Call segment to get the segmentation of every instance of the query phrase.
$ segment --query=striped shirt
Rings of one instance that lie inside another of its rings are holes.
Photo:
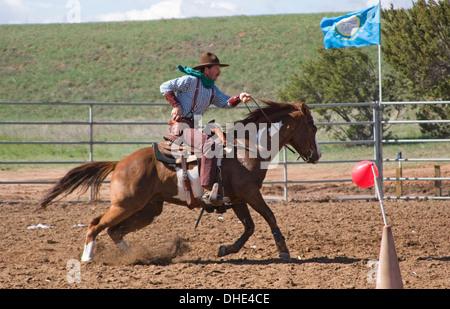
[[[191,116],[198,115],[202,116],[206,111],[211,103],[218,107],[223,108],[232,108],[228,101],[231,97],[226,95],[215,86],[211,89],[206,89],[199,81],[199,91],[193,115],[191,113],[192,106],[194,100],[198,77],[187,75],[182,77],[171,80],[164,83],[160,86],[160,90],[163,95],[171,91],[175,92],[181,106],[183,113],[182,118],[191,118]]]

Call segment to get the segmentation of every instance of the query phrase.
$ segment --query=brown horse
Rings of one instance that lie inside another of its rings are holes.
[[[63,193],[68,195],[78,188],[85,190],[92,186],[94,195],[98,194],[99,188],[108,175],[113,172],[110,187],[111,206],[105,213],[91,220],[88,227],[82,261],[89,261],[93,259],[94,242],[98,234],[105,228],[114,242],[120,249],[129,249],[123,238],[126,234],[143,228],[151,223],[162,211],[164,202],[178,205],[187,206],[181,179],[180,168],[171,164],[162,163],[156,159],[154,147],[149,147],[137,151],[118,162],[96,162],[84,164],[69,171],[43,198],[40,203],[40,209],[44,209],[50,202]],[[221,245],[218,253],[219,257],[238,252],[254,232],[254,224],[247,205],[249,205],[261,215],[269,225],[281,259],[290,260],[290,254],[273,213],[264,200],[260,192],[268,168],[262,168],[262,164],[272,160],[257,154],[251,154],[249,147],[249,133],[243,140],[247,147],[237,151],[238,155],[231,158],[226,157],[221,160],[221,178],[225,195],[231,198],[230,206],[244,226],[244,233],[233,245]],[[267,106],[250,113],[244,120],[234,123],[243,125],[252,124],[265,124],[270,127],[278,122],[279,142],[275,150],[277,154],[282,147],[289,143],[307,163],[317,163],[321,156],[320,150],[316,141],[316,128],[308,106],[303,103],[284,103],[264,102]],[[193,190],[196,197],[202,196],[202,187]]]

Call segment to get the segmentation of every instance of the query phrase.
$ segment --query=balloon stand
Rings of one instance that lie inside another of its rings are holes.
[[[352,172],[352,178],[356,185],[365,188],[375,185],[376,196],[379,201],[384,224],[379,257],[379,263],[377,272],[376,289],[403,289],[403,284],[393,237],[391,228],[388,224],[384,206],[383,199],[380,194],[378,182],[378,170],[373,162],[367,161],[362,161],[355,166]]]

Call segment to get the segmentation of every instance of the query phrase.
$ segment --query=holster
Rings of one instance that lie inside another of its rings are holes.
[[[182,180],[184,189],[186,193],[186,200],[189,208],[192,209],[196,208],[197,206],[196,200],[193,193],[190,180],[189,179],[187,171],[187,166],[186,159],[184,155],[181,155],[181,162],[183,174],[182,175]]]

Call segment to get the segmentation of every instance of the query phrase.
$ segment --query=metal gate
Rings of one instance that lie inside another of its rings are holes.
[[[39,125],[62,126],[79,126],[88,128],[88,136],[86,141],[69,141],[65,140],[53,141],[46,140],[38,141],[28,140],[24,138],[20,140],[8,140],[7,135],[0,139],[0,146],[7,145],[87,145],[89,149],[89,161],[71,160],[35,161],[26,160],[22,161],[0,161],[0,166],[14,165],[21,167],[33,165],[38,166],[61,164],[80,164],[94,161],[94,148],[98,145],[152,145],[155,141],[121,141],[97,140],[94,131],[94,127],[107,125],[112,126],[168,126],[166,121],[145,122],[129,121],[118,122],[114,121],[96,121],[95,108],[103,107],[134,106],[151,108],[157,106],[169,106],[165,103],[67,103],[45,102],[41,103],[35,102],[0,102],[0,108],[8,105],[33,107],[46,105],[69,106],[85,106],[89,111],[89,118],[84,121],[76,121],[69,119],[62,121],[45,121],[45,119],[34,121],[9,121],[1,118],[0,125],[0,134],[3,128],[10,126],[34,126]],[[383,177],[383,162],[450,162],[450,157],[440,158],[383,158],[383,144],[414,143],[433,143],[440,142],[449,143],[450,139],[414,139],[382,140],[383,125],[388,124],[396,125],[417,123],[450,123],[450,120],[405,120],[391,121],[382,119],[382,112],[383,106],[391,105],[432,104],[450,104],[450,101],[438,102],[396,102],[370,103],[344,103],[326,104],[327,108],[364,106],[373,110],[373,120],[365,122],[350,122],[316,123],[317,127],[326,126],[344,126],[353,124],[373,126],[374,140],[354,141],[337,141],[319,142],[319,144],[364,144],[373,145],[373,157],[348,160],[337,160],[327,161],[322,160],[319,164],[331,164],[356,163],[362,160],[369,160],[374,161],[380,172],[379,179],[386,181],[433,181],[441,183],[450,180],[450,178],[437,176],[424,178],[392,177]],[[268,181],[263,184],[284,184],[284,200],[288,200],[289,184],[304,183],[334,182],[339,183],[353,181],[349,179],[321,180],[322,179],[299,181],[289,180],[287,174],[288,166],[305,163],[288,161],[286,151],[284,148],[282,152],[283,160],[277,164],[283,165],[284,177],[283,181]],[[383,182],[380,182],[381,195],[387,199],[450,199],[449,196],[422,197],[418,196],[384,196],[383,191]],[[54,184],[54,181],[32,181],[25,179],[18,181],[0,180],[0,185],[29,184],[40,184],[45,185]],[[309,107],[313,110],[317,107],[323,107],[323,104],[310,104]],[[374,196],[358,197],[358,199],[374,198]],[[4,203],[14,201],[0,201]]]

